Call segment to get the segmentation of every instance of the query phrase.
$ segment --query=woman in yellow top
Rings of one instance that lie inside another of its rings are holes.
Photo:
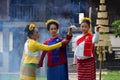
[[[56,44],[49,46],[42,44],[38,42],[37,41],[38,37],[39,38],[38,30],[35,26],[35,24],[31,24],[27,25],[25,29],[25,33],[27,34],[28,38],[26,42],[25,42],[23,55],[21,63],[20,72],[20,79],[23,80],[36,80],[36,65],[37,65],[39,61],[39,58],[40,52],[38,51],[42,50],[46,51],[51,50],[58,48],[62,46],[62,44],[66,44],[70,41],[69,40],[65,40]]]

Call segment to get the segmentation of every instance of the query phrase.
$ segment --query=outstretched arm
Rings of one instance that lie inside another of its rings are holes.
[[[65,39],[64,37],[62,40],[66,39],[67,41],[68,39],[68,43],[62,45],[62,47],[66,47],[66,44],[67,46],[69,42],[72,38],[72,29],[73,28],[69,27],[68,32]]]
[[[49,45],[42,44],[38,42],[34,42],[34,44],[30,47],[28,48],[30,49],[34,48],[36,52],[37,51],[41,50],[46,51],[53,50],[60,47],[64,44],[66,44],[70,41],[66,40],[64,40],[60,42],[59,43],[48,46]]]
[[[93,44],[98,42],[99,40],[99,32],[95,32],[94,36],[93,37],[92,42]]]
[[[99,32],[99,28],[101,27],[96,27],[94,36],[93,37],[92,42],[93,44],[98,42],[99,40],[99,34],[100,36]]]
[[[72,36],[72,27],[69,27],[68,31],[68,35],[71,36]]]

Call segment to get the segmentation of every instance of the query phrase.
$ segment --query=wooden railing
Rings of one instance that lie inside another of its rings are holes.
[[[31,20],[38,21],[42,21],[44,18],[43,13],[43,9],[39,7],[41,6],[37,4],[36,6],[36,4],[30,5],[26,4],[28,5],[20,4],[12,4],[10,8],[10,15],[11,19],[16,20],[18,19],[21,20],[33,21]],[[45,11],[44,10],[44,12],[45,12]]]

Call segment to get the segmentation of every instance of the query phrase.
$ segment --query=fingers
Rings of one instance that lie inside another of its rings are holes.
[[[68,35],[72,35],[72,27],[70,26],[68,30]]]
[[[95,26],[95,31],[98,32],[100,31],[98,30],[102,27],[101,26],[97,26],[96,28]]]
[[[72,28],[76,29],[78,28],[74,25],[71,25],[70,28],[71,28],[74,29]]]
[[[69,40],[65,39],[62,41],[62,44],[68,44],[69,42]]]

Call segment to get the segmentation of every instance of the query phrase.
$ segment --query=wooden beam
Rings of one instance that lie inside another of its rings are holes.
[[[106,11],[106,5],[99,5],[99,10],[102,11]]]
[[[99,41],[99,42],[94,45],[96,46],[112,46],[111,42],[109,41]]]
[[[95,31],[97,27],[100,27],[99,32],[109,32],[109,27],[106,27],[99,25],[95,27]]]
[[[108,20],[102,19],[97,19],[96,22],[97,25],[108,25]]]
[[[29,24],[32,23],[33,23],[38,27],[45,27],[45,23],[43,22],[4,22],[3,25],[5,27],[24,27]]]
[[[105,0],[100,0],[100,3],[103,4],[105,3]]]
[[[98,12],[98,16],[97,14],[98,18],[107,18],[108,16],[108,12]]]
[[[106,41],[110,39],[110,38],[109,34],[105,34],[101,35],[100,33],[100,39],[98,40],[102,40]]]

